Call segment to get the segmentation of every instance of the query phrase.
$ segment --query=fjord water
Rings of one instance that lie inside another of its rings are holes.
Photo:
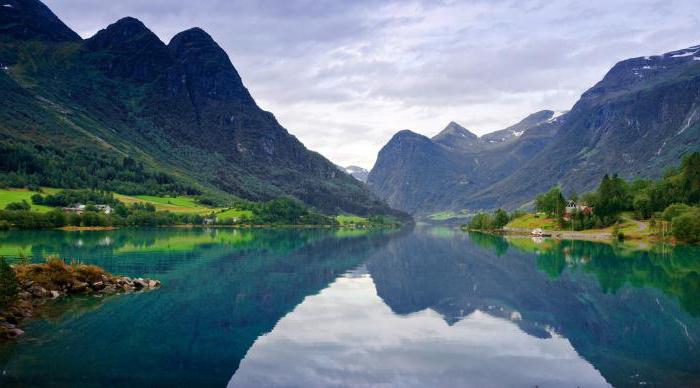
[[[103,266],[112,273],[161,279],[163,288],[150,292],[100,298],[80,297],[52,301],[43,308],[40,317],[25,324],[26,335],[16,342],[0,345],[0,386],[302,386],[367,385],[430,386],[627,386],[645,384],[663,386],[697,386],[700,382],[700,249],[692,247],[661,247],[639,252],[625,246],[565,241],[511,239],[432,228],[393,232],[314,229],[140,229],[103,232],[0,232],[0,255],[17,256],[20,251],[38,260],[50,254]]]

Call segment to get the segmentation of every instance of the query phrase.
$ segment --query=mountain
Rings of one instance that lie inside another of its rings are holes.
[[[501,207],[513,209],[524,205],[540,192],[558,184],[566,191],[581,192],[595,188],[604,174],[617,173],[625,178],[644,177],[657,178],[668,168],[676,165],[685,153],[700,150],[700,45],[659,55],[628,59],[616,64],[603,79],[583,94],[569,112],[559,114],[549,111],[536,112],[514,126],[481,137],[465,145],[463,141],[444,142],[444,136],[424,143],[421,149],[404,145],[405,136],[394,136],[382,150],[368,180],[370,188],[396,208],[421,215],[448,210],[485,210]],[[425,166],[430,158],[439,156],[434,166]],[[413,188],[410,194],[401,193],[407,187]]]
[[[350,175],[356,179],[366,184],[369,171],[361,167],[357,166],[349,166],[347,167],[341,167],[341,170]]]
[[[400,131],[380,150],[377,161],[368,178],[368,184],[374,192],[394,207],[415,214],[424,215],[445,210],[459,209],[458,201],[485,188],[510,174],[548,143],[559,128],[559,122],[552,111],[541,111],[531,115],[509,128],[494,132],[495,136],[478,137],[457,124],[453,122],[432,139],[408,130]]]
[[[31,184],[68,188],[91,187],[136,194],[166,192],[235,197],[258,201],[285,196],[292,196],[325,213],[398,214],[369,192],[363,184],[343,173],[321,155],[309,150],[255,102],[226,53],[205,31],[195,28],[176,34],[167,45],[136,18],[125,17],[83,41],[38,0],[6,0],[0,8],[0,97],[4,102],[0,109],[0,184],[13,186]]]
[[[465,149],[476,146],[479,142],[479,137],[455,122],[450,122],[442,131],[432,138],[433,142],[443,145],[448,148]]]

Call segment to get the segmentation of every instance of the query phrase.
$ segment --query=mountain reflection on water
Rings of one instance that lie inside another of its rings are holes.
[[[78,233],[48,232],[0,232],[0,255],[14,256],[20,251],[37,259],[51,253],[101,265],[115,273],[160,278],[165,286],[156,292],[113,297],[97,302],[81,299],[57,301],[46,309],[51,313],[26,325],[27,335],[18,342],[0,346],[1,386],[49,385],[214,386],[326,386],[330,385],[471,386],[629,386],[633,385],[690,386],[700,384],[700,249],[692,247],[661,248],[640,253],[618,246],[581,242],[505,238],[431,228],[394,232],[378,232],[304,229],[300,230],[165,229]]]

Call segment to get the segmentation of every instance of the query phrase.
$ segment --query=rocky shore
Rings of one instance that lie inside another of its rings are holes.
[[[16,275],[17,292],[12,302],[4,308],[0,308],[0,339],[14,339],[24,334],[23,330],[18,327],[23,320],[30,318],[34,315],[35,310],[50,300],[72,295],[92,295],[97,297],[114,294],[147,291],[159,288],[161,284],[158,280],[111,275],[98,267],[90,265],[69,265],[59,259],[51,259],[45,264],[30,264],[18,265],[13,268]]]

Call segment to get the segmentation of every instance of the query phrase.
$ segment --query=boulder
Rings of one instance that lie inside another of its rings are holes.
[[[74,292],[85,292],[88,288],[88,283],[76,281],[72,284],[71,290]]]
[[[105,288],[105,286],[104,282],[100,281],[93,283],[91,287],[95,290],[101,290]]]
[[[148,287],[148,283],[143,279],[142,278],[138,278],[133,280],[134,287],[137,289],[141,289],[146,288]]]
[[[24,334],[24,331],[20,329],[16,328],[11,329],[7,330],[6,334],[7,338],[12,339],[16,338]]]
[[[61,292],[56,290],[51,290],[50,293],[51,298],[53,299],[58,298],[61,294]]]
[[[38,285],[32,285],[29,290],[33,296],[39,298],[44,297],[46,297],[50,294],[47,290],[42,287]]]

